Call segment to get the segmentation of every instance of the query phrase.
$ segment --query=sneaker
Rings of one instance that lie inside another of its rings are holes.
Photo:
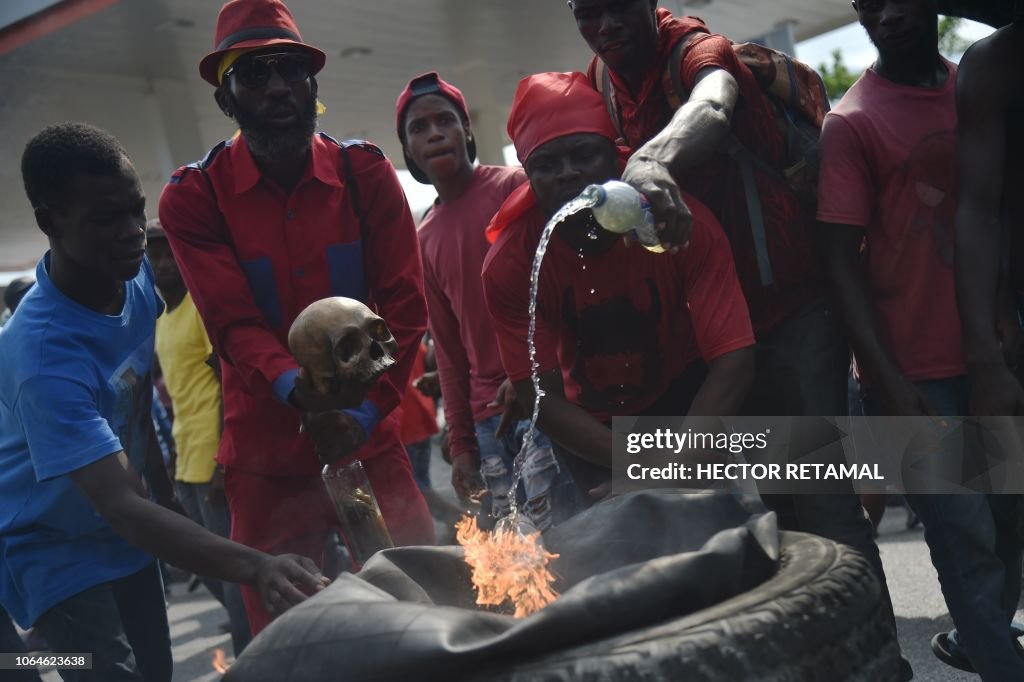
[[[948,632],[940,632],[931,639],[931,648],[935,656],[944,663],[965,672],[972,673],[976,672],[973,665],[958,642],[957,632],[955,629]]]

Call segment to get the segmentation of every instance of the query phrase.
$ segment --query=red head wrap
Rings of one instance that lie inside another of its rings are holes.
[[[545,143],[557,138],[578,133],[595,133],[615,141],[618,135],[609,115],[602,95],[593,88],[584,74],[577,72],[567,73],[542,73],[529,76],[520,81],[511,109],[507,129],[516,149],[519,161],[524,164],[532,152]]]
[[[520,162],[524,163],[537,148],[552,140],[563,136],[581,133],[599,134],[616,143],[618,134],[608,114],[602,95],[593,88],[584,73],[541,73],[524,78],[518,86],[510,113],[507,129],[516,149]],[[493,243],[504,229],[535,207],[537,201],[528,182],[524,183],[509,196],[493,218],[486,231],[487,239]],[[619,145],[620,169],[632,151]]]

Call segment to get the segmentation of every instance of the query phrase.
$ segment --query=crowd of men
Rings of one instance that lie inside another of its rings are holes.
[[[450,523],[454,512],[430,494],[428,441],[437,424],[416,393],[443,396],[454,489],[464,500],[483,500],[492,520],[504,516],[517,498],[528,521],[543,531],[598,501],[609,491],[613,415],[842,415],[848,412],[847,377],[853,355],[866,415],[1024,415],[1017,296],[1024,291],[1023,165],[1024,2],[1010,24],[972,47],[959,67],[939,55],[935,0],[853,0],[856,13],[879,57],[829,114],[812,77],[798,82],[821,172],[802,188],[785,172],[794,159],[770,83],[749,59],[758,49],[735,45],[694,17],[675,17],[651,0],[573,0],[568,5],[594,57],[581,72],[528,75],[516,91],[507,126],[522,169],[478,164],[469,107],[459,89],[433,72],[413,78],[396,99],[396,127],[408,170],[438,195],[417,229],[392,164],[368,141],[339,142],[317,128],[317,74],[327,62],[323,51],[303,42],[291,13],[280,0],[230,0],[219,13],[213,45],[198,70],[239,132],[171,176],[152,221],[129,152],[108,133],[80,122],[47,127],[28,142],[21,162],[26,193],[50,246],[0,338],[0,603],[21,628],[34,627],[56,651],[93,653],[93,671],[61,671],[65,679],[169,681],[173,667],[159,560],[200,575],[227,611],[236,654],[278,614],[326,586],[324,563],[339,521],[319,476],[323,464],[362,461],[395,544],[434,544],[433,515]],[[1024,680],[1024,657],[1012,621],[1020,595],[1022,550],[1015,495],[911,495],[956,629],[936,635],[931,647],[943,661],[992,681]],[[288,327],[308,304],[330,295],[359,299],[385,319],[398,344],[396,363],[358,404],[316,391],[287,348]],[[531,266],[544,223],[589,184],[620,178],[647,196],[665,249],[659,254],[596,228],[589,210],[557,225],[538,284],[534,358],[526,346]],[[883,589],[882,618],[897,628],[871,523],[852,487],[838,494],[763,496],[785,526],[851,545],[867,557]],[[162,459],[150,417],[155,352],[175,411],[173,460]],[[527,418],[535,405],[534,369],[543,395],[535,431]],[[914,677],[903,657],[891,661],[892,680]],[[428,324],[438,375],[426,374]],[[522,486],[513,489],[515,457],[522,450]]]

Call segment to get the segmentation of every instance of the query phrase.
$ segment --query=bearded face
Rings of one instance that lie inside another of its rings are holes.
[[[295,98],[289,98],[283,101],[272,101],[262,102],[257,106],[248,105],[229,88],[226,95],[233,105],[232,112],[251,153],[257,158],[273,161],[305,155],[309,151],[316,126],[316,85],[306,88],[304,101],[288,101]]]

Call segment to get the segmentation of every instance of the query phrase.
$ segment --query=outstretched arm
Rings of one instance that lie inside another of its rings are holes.
[[[305,599],[306,594],[322,589],[325,584],[313,562],[304,557],[285,555],[275,557],[215,535],[184,516],[159,506],[145,498],[137,475],[123,451],[102,458],[71,473],[73,481],[115,531],[127,541],[160,558],[189,572],[224,580],[252,585],[258,589],[271,612],[278,613]]]
[[[697,73],[695,86],[689,98],[675,113],[669,124],[657,135],[637,150],[627,166],[627,171],[644,163],[657,163],[673,173],[691,168],[704,162],[719,150],[723,141],[730,131],[732,118],[738,96],[738,85],[733,76],[724,69],[716,67],[706,67]]]
[[[656,222],[665,225],[661,230],[663,244],[668,245],[688,244],[692,228],[692,217],[672,175],[705,161],[718,150],[731,128],[731,121],[738,95],[738,86],[732,75],[723,69],[716,67],[707,67],[698,72],[695,85],[689,98],[675,113],[669,124],[658,134],[637,150],[626,165],[621,178],[646,196],[650,202]]]

